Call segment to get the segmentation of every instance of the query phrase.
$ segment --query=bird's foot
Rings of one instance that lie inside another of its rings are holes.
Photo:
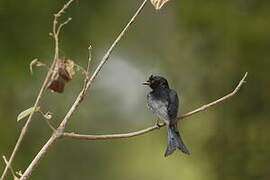
[[[164,122],[160,122],[159,119],[158,119],[155,124],[156,127],[157,125],[158,129],[159,129],[164,126]]]

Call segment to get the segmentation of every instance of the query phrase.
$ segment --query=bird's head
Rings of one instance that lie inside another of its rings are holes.
[[[151,75],[147,81],[143,83],[143,85],[147,85],[150,86],[151,89],[164,88],[169,88],[169,86],[168,81],[164,78],[160,76],[157,76]]]

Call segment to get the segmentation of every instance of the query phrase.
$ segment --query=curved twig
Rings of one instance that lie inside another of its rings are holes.
[[[36,108],[40,102],[42,96],[47,87],[47,85],[52,75],[56,60],[57,59],[59,58],[59,45],[58,38],[61,28],[71,20],[72,19],[68,19],[67,21],[60,25],[60,26],[57,31],[58,18],[64,13],[64,12],[74,0],[69,0],[58,13],[54,15],[53,27],[53,31],[52,35],[55,41],[55,52],[53,61],[50,67],[44,80],[41,88],[36,99],[33,107]],[[13,150],[11,155],[4,170],[0,179],[0,180],[4,180],[6,178],[8,167],[11,166],[16,154],[18,151],[23,139],[25,136],[29,128],[31,121],[32,123],[32,118],[34,114],[34,112],[32,112],[29,116],[25,124],[22,129],[18,139]]]
[[[152,131],[160,128],[161,127],[165,126],[165,124],[160,124],[162,125],[155,125],[151,127],[141,130],[129,133],[123,134],[117,134],[99,135],[86,135],[71,133],[63,133],[61,136],[61,138],[81,139],[88,140],[106,140],[113,139],[128,138],[145,134]]]
[[[224,96],[221,98],[217,99],[217,100],[205,105],[201,106],[201,107],[194,110],[185,114],[178,118],[179,119],[183,119],[197,113],[205,110],[210,107],[220,103],[227,99],[231,98],[233,96],[239,91],[242,86],[246,81],[245,80],[248,74],[248,72],[246,72],[243,77],[238,84],[234,90],[230,93],[225,96]]]
[[[98,135],[86,135],[71,133],[64,133],[59,137],[64,138],[78,139],[85,140],[104,140],[113,139],[128,138],[145,134],[158,129],[165,126],[165,122],[161,124],[155,125],[151,127],[149,127],[145,129],[129,133],[122,134],[118,134]],[[248,73],[246,72],[245,74],[234,90],[230,93],[208,104],[202,106],[192,111],[185,114],[180,117],[178,117],[178,120],[181,120],[188,117],[193,115],[197,113],[205,110],[228,99],[236,94],[240,89],[244,83]]]
[[[98,74],[109,58],[111,54],[111,53],[115,47],[125,34],[126,33],[128,29],[142,10],[148,0],[144,0],[140,6],[127,24],[121,32],[117,37],[105,54],[97,67],[89,80],[87,78],[87,80],[84,86],[77,97],[75,101],[67,113],[59,126],[47,142],[38,153],[27,168],[20,179],[21,180],[25,180],[29,178],[33,171],[40,161],[45,155],[51,146],[61,137],[63,133],[67,123],[70,119],[73,114],[77,109],[84,98],[86,93],[86,90],[91,86],[95,79]],[[64,5],[63,9],[59,11],[60,12],[55,15],[55,18],[59,17],[73,0],[71,0],[65,5]],[[56,43],[56,50],[54,51],[58,52],[58,36],[54,36]],[[53,34],[57,33],[56,28],[54,28]],[[57,19],[55,19],[54,24],[55,26],[57,23]],[[58,57],[58,53],[54,55],[56,56],[54,57]]]
[[[87,81],[85,86],[77,97],[77,98],[68,112],[64,118],[59,127],[62,130],[64,130],[66,126],[66,125],[70,118],[76,110],[80,104],[84,97],[87,89],[89,89],[92,84],[99,73],[109,58],[113,50],[119,42],[123,37],[129,28],[135,20],[135,19],[140,13],[144,7],[148,0],[144,0],[140,6],[129,21],[121,32],[117,37],[110,47],[106,52],[102,59],[97,67],[89,80]]]

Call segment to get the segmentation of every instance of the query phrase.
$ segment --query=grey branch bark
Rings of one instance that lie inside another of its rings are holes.
[[[65,133],[64,131],[68,122],[83,100],[85,96],[87,91],[91,86],[99,73],[103,67],[110,57],[111,53],[118,43],[123,37],[136,18],[140,13],[148,0],[144,0],[133,16],[112,44],[105,54],[101,60],[99,64],[90,78],[86,77],[84,86],[71,107],[65,116],[58,128],[54,131],[52,135],[35,157],[25,171],[19,180],[24,180],[28,179],[31,175],[33,171],[38,165],[41,159],[45,156],[48,151],[54,144],[58,140],[64,138],[95,140],[125,138],[132,137],[148,133],[161,127],[165,126],[165,123],[161,124],[150,127],[139,131],[123,134],[99,135],[83,135],[72,133]],[[62,27],[71,20],[69,19],[57,27],[58,22],[57,20],[74,0],[69,0],[58,13],[54,15],[53,27],[53,31],[52,35],[55,41],[55,55],[54,60],[48,72],[38,96],[34,105],[35,107],[39,104],[41,97],[52,74],[55,62],[59,57],[59,45],[58,36]],[[177,119],[183,119],[194,114],[205,110],[213,106],[226,100],[235,95],[243,84],[246,77],[247,73],[245,75],[233,92],[215,101],[201,107],[195,110],[185,114]],[[29,117],[25,125],[22,130],[8,163],[2,175],[1,180],[5,180],[4,179],[7,173],[8,168],[11,164],[25,134],[29,127],[29,125],[32,119],[33,112]]]
[[[98,74],[109,58],[111,53],[118,43],[122,38],[135,20],[135,19],[139,14],[142,10],[148,0],[144,0],[140,7],[137,10],[130,20],[121,32],[117,37],[105,54],[94,72],[90,79],[86,81],[86,86],[84,86],[73,104],[69,110],[61,123],[57,129],[35,157],[34,159],[27,168],[20,179],[20,180],[24,180],[28,179],[31,175],[34,169],[45,155],[49,149],[56,141],[56,140],[60,138],[63,133],[66,126],[71,117],[75,111],[76,111],[80,104],[83,100],[85,96],[87,89],[89,89]],[[68,6],[64,6],[65,9]],[[60,17],[56,15],[55,15],[55,17]],[[57,24],[57,21],[53,21],[56,22]]]
[[[80,104],[80,103],[85,95],[87,89],[89,89],[92,84],[100,71],[107,61],[108,60],[111,53],[115,47],[119,42],[132,24],[135,20],[135,19],[139,14],[141,12],[147,1],[148,0],[144,0],[140,7],[137,10],[133,16],[116,39],[112,44],[110,48],[109,48],[94,72],[89,80],[87,81],[86,86],[80,93],[77,98],[75,102],[72,106],[68,113],[66,115],[64,119],[60,125],[60,128],[63,129],[65,128],[68,121],[73,114],[76,110]]]
[[[59,49],[58,40],[59,32],[56,32],[57,20],[68,6],[74,1],[72,0],[71,0],[66,4],[64,6],[55,16],[53,24],[53,36],[55,40],[55,49],[54,58],[52,63],[43,82],[41,89],[40,89],[37,97],[34,104],[34,109],[39,105],[41,98],[45,91],[47,87],[47,85],[52,75],[56,60],[58,59],[59,53]],[[18,151],[23,139],[25,136],[30,126],[31,121],[32,123],[32,118],[34,114],[34,110],[29,116],[25,124],[22,129],[18,139],[13,150],[8,162],[3,172],[0,180],[4,180],[6,178],[8,167],[10,166],[14,159],[16,154]]]
[[[82,139],[80,140],[104,140],[113,139],[128,138],[145,134],[158,129],[165,126],[165,122],[161,124],[152,126],[145,129],[129,133],[119,134],[98,135],[85,135],[73,133],[63,133],[60,138]],[[181,120],[188,117],[205,110],[226,100],[235,95],[240,89],[244,83],[248,73],[246,72],[245,74],[234,90],[230,93],[208,104],[202,106],[192,111],[185,114],[180,117],[178,117],[178,120]]]
[[[217,100],[205,105],[201,106],[200,108],[196,109],[195,110],[185,114],[178,118],[179,119],[183,119],[197,113],[205,110],[213,106],[222,102],[227,99],[231,98],[233,96],[239,91],[242,86],[246,81],[245,80],[248,74],[248,72],[246,72],[241,80],[234,90],[230,93],[223,97],[218,99]]]

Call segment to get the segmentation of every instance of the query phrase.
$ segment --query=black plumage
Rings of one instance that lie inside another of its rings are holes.
[[[153,90],[147,95],[147,100],[148,106],[159,119],[164,120],[167,126],[168,132],[168,143],[167,148],[165,153],[165,157],[173,153],[176,149],[177,148],[186,154],[190,154],[188,150],[184,144],[177,127],[177,118],[179,103],[178,95],[177,94],[174,90],[169,88],[169,86],[168,81],[164,78],[160,76],[155,76],[151,75],[148,80],[148,81],[142,84],[147,85]]]

